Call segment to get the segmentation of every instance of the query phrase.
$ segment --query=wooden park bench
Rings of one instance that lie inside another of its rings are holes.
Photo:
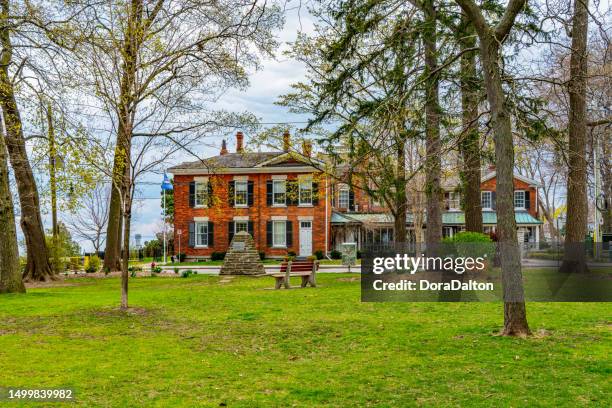
[[[280,273],[271,274],[271,276],[275,278],[275,289],[280,289],[282,285],[287,289],[291,289],[290,282],[290,277],[295,276],[301,276],[301,288],[305,288],[309,283],[311,287],[316,287],[315,275],[319,265],[318,261],[308,260],[295,260],[293,261],[287,261],[282,263],[281,266]]]

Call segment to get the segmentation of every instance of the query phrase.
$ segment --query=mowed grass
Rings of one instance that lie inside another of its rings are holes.
[[[420,406],[526,406],[610,406],[611,305],[602,303],[528,303],[529,320],[536,336],[527,339],[505,338],[496,335],[503,322],[501,303],[361,303],[358,275],[318,274],[319,288],[274,291],[272,278],[221,278],[217,276],[199,276],[188,278],[139,278],[130,280],[130,300],[134,313],[118,312],[119,280],[115,278],[67,280],[71,286],[31,289],[27,295],[0,296],[0,386],[32,388],[74,387],[78,405],[135,407],[202,406],[254,407],[259,406],[370,406],[393,407]]]

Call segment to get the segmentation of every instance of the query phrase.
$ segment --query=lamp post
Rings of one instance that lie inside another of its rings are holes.
[[[178,242],[178,260],[180,264],[181,262],[181,240],[182,230],[180,229],[177,230]]]

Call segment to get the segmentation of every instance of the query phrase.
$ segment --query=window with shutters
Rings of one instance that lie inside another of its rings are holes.
[[[195,243],[196,247],[208,247],[208,222],[195,222]]]
[[[248,206],[248,181],[235,181],[234,187],[235,191],[234,201],[234,205],[238,207],[240,206],[244,207]]]
[[[460,193],[456,192],[447,192],[445,196],[445,201],[446,208],[450,211],[456,211],[460,210]]]
[[[482,191],[481,194],[481,205],[482,209],[486,209],[491,210],[492,208],[492,192],[490,191]]]
[[[248,232],[248,221],[235,221],[234,224],[234,232],[237,233],[243,231]]]
[[[305,180],[300,180],[299,185],[299,205],[312,205],[313,190],[312,179],[303,179]]]
[[[282,205],[282,206],[286,205],[286,180],[273,180],[273,205]]]
[[[206,207],[208,203],[208,182],[195,182],[195,207]]]
[[[514,205],[515,209],[525,210],[525,191],[515,191],[514,194]]]
[[[273,221],[273,230],[272,228],[273,236],[273,247],[286,247],[286,221]]]
[[[344,209],[348,209],[350,204],[350,191],[348,186],[346,185],[342,185],[339,187],[338,200],[338,204],[339,208]]]

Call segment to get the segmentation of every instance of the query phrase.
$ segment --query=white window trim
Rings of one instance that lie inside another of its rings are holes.
[[[200,179],[196,179],[195,183],[195,187],[194,208],[208,208],[208,179],[204,180]],[[205,195],[206,200],[205,198],[206,203],[204,204],[198,204],[198,186],[203,184],[206,192]]]
[[[272,206],[275,207],[286,207],[287,205],[287,185],[286,178],[284,179],[273,179],[272,194]],[[285,203],[277,203],[276,200],[276,194],[275,187],[278,183],[284,183],[285,189],[284,195],[285,199]]]
[[[286,231],[287,225],[286,220],[273,220],[272,223],[272,247],[275,248],[287,248],[287,229]],[[284,226],[283,242],[282,245],[275,242],[276,241],[275,226],[277,224],[281,224],[281,222]]]
[[[338,208],[343,209],[349,209],[350,205],[350,190],[349,186],[345,184],[342,184],[338,186]],[[344,190],[348,193],[347,194],[346,206],[342,206],[341,194]]]
[[[313,205],[313,184],[312,179],[307,179],[299,180],[298,178],[298,206],[303,207],[312,207]],[[304,203],[302,203],[302,191],[301,184],[305,182],[310,184],[310,202]]]
[[[455,191],[448,191],[449,197],[448,202],[449,206],[449,210],[448,211],[454,212],[461,211],[461,201],[459,193]],[[454,207],[451,207],[451,202],[456,202],[458,206]],[[451,200],[451,196],[453,197]],[[454,197],[457,196],[457,198]]]
[[[517,210],[526,210],[526,209],[525,190],[515,190],[513,196],[513,201],[514,209]],[[523,206],[521,207],[517,207],[516,204],[516,193],[523,193]]]
[[[482,210],[492,210],[492,191],[481,191],[481,204],[482,206],[483,199],[482,201],[482,196],[485,194],[489,194],[489,202],[490,206],[488,207],[482,207]]]
[[[237,226],[239,224],[245,224],[246,226],[245,232],[248,232],[248,220],[246,220],[240,219],[242,220],[235,220],[234,223],[234,234],[238,233]]]
[[[208,221],[195,221],[195,248],[208,248]],[[198,226],[201,224],[206,224],[206,245],[204,245],[198,244],[198,234],[199,236],[198,230]]]
[[[241,208],[248,208],[248,181],[246,180],[235,180],[234,187],[234,207]],[[246,186],[245,195],[246,202],[243,204],[238,204],[237,201],[237,190],[238,192],[237,185],[238,183],[243,184]]]

